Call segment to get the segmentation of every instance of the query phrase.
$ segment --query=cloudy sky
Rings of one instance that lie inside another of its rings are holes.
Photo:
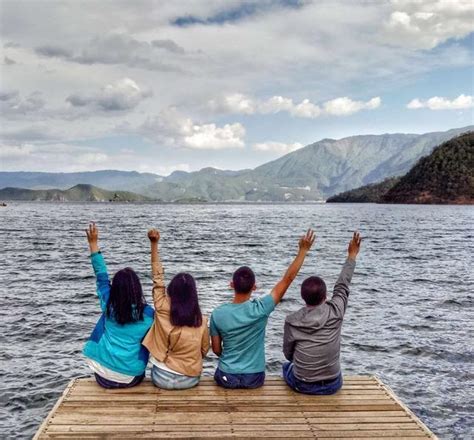
[[[137,170],[167,175],[175,169],[194,170],[207,166],[229,169],[251,168],[320,139],[391,132],[423,133],[465,126],[473,123],[473,99],[474,3],[470,0],[347,0],[343,1],[267,0],[245,1],[223,0],[94,0],[29,0],[0,0],[1,92],[0,170],[45,171],[76,171],[106,169]]]

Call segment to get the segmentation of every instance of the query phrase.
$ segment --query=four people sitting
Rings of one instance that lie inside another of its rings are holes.
[[[268,319],[297,275],[316,237],[311,229],[299,241],[299,252],[283,276],[268,295],[257,298],[250,298],[256,288],[254,272],[248,267],[241,267],[234,272],[231,287],[234,291],[233,301],[218,307],[211,314],[209,331],[207,319],[200,311],[195,279],[189,273],[178,273],[166,287],[158,249],[160,234],[155,230],[149,230],[153,284],[153,301],[155,309],[146,304],[139,279],[132,269],[126,268],[117,272],[110,284],[104,259],[98,248],[98,229],[92,223],[87,231],[92,263],[97,279],[97,290],[102,314],[83,351],[99,385],[108,388],[130,387],[139,384],[144,378],[146,365],[150,360],[152,382],[158,387],[166,389],[183,389],[193,387],[199,383],[204,358],[209,350],[209,332],[212,342],[212,350],[220,358],[214,377],[218,385],[227,388],[256,388],[263,385],[265,377],[265,332]],[[333,394],[343,385],[339,362],[341,328],[349,294],[349,287],[361,241],[360,234],[354,233],[348,249],[348,256],[330,299],[326,300],[326,285],[321,278],[313,276],[305,280],[301,287],[301,295],[306,305],[285,319],[283,350],[288,362],[283,365],[283,375],[287,384],[296,391],[309,394]]]

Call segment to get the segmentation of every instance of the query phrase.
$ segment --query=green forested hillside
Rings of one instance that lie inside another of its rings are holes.
[[[459,136],[448,141],[435,148],[430,155],[419,160],[417,164],[396,184],[383,196],[383,201],[387,203],[434,203],[470,204],[474,203],[474,131]]]
[[[436,147],[431,154],[419,160],[404,177],[387,179],[377,184],[366,185],[337,195],[330,198],[326,202],[359,203],[371,202],[380,203],[395,203],[470,204],[474,203],[474,132],[469,132],[456,137]]]
[[[327,199],[327,203],[381,203],[383,197],[400,179],[399,177],[387,178],[381,182],[367,185],[335,195]]]

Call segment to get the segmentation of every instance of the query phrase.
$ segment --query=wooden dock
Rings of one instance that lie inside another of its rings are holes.
[[[122,390],[106,390],[99,387],[92,378],[75,379],[70,383],[37,432],[34,439],[117,439],[132,438],[207,439],[211,438],[256,439],[268,438],[281,439],[301,439],[372,438],[417,440],[437,437],[378,379],[370,376],[349,376],[344,378],[344,386],[337,394],[330,396],[308,396],[292,392],[279,377],[268,377],[263,388],[252,390],[227,390],[217,387],[211,378],[203,378],[199,386],[189,390],[179,391],[168,391],[156,388],[148,381],[134,388]]]

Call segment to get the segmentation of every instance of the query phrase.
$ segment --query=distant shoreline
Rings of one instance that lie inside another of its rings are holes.
[[[387,203],[365,202],[338,202],[326,203],[326,201],[290,201],[286,202],[282,201],[228,201],[222,202],[216,201],[202,202],[175,202],[153,201],[132,201],[128,202],[124,201],[111,202],[107,201],[40,201],[18,200],[6,200],[6,205],[2,206],[0,200],[0,207],[7,207],[11,205],[20,204],[39,204],[70,205],[83,205],[87,204],[98,205],[157,205],[164,206],[168,205],[177,206],[230,206],[265,206],[274,205],[289,206],[302,205],[309,206],[313,205],[317,206],[326,205],[365,205],[388,206],[474,206],[474,202],[462,203]]]
[[[46,200],[5,200],[6,205],[13,204],[54,204],[58,205],[85,204],[108,205],[325,205],[327,201],[246,201],[198,201],[194,202],[190,201],[183,202],[173,201],[68,201]]]

